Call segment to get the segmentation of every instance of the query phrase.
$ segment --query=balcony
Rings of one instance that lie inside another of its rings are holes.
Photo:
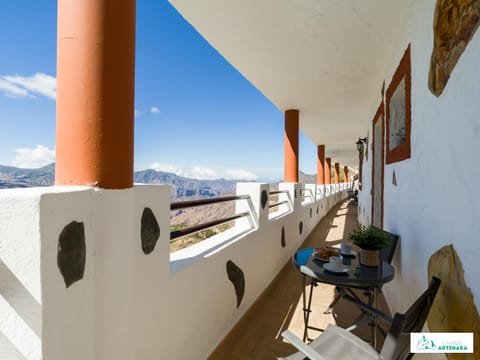
[[[271,206],[280,209],[272,213],[267,205],[269,184],[244,183],[237,186],[237,213],[248,212],[248,216],[237,219],[234,227],[195,245],[169,254],[169,186],[138,185],[127,191],[59,187],[1,190],[3,209],[0,215],[1,224],[16,223],[2,228],[2,264],[3,268],[1,317],[4,348],[21,358],[69,359],[82,358],[120,359],[133,350],[136,359],[148,359],[152,353],[166,354],[170,357],[190,359],[206,357],[256,300],[328,211],[346,197],[347,184],[317,186],[307,185],[312,191],[307,197],[299,184],[281,183],[272,196],[284,196]],[[154,222],[158,225],[158,238],[145,242],[156,229]]]
[[[357,220],[362,224],[374,224],[401,236],[394,264],[397,276],[383,291],[389,309],[404,309],[423,290],[432,274],[442,278],[442,288],[425,330],[449,332],[467,331],[475,334],[476,359],[480,345],[478,306],[480,295],[478,280],[480,245],[477,239],[480,228],[478,147],[479,75],[478,2],[369,1],[364,3],[315,1],[244,1],[241,7],[234,2],[171,0],[175,7],[237,69],[285,113],[285,179],[276,195],[267,184],[239,184],[236,195],[249,198],[237,202],[236,214],[248,213],[235,221],[234,227],[201,243],[169,254],[169,190],[166,186],[132,185],[134,89],[134,1],[121,1],[114,12],[101,0],[94,2],[62,2],[59,15],[57,138],[57,187],[0,191],[0,329],[1,357],[56,360],[73,359],[195,359],[221,355],[232,346],[246,349],[248,356],[264,348],[243,337],[244,345],[231,343],[230,331],[261,327],[245,321],[275,288],[273,281],[279,272],[289,273],[289,259],[299,246],[327,230],[319,222],[345,198],[346,184],[324,185],[323,181],[330,178],[331,161],[359,168],[360,186]],[[325,178],[302,189],[298,182],[298,130],[318,146],[318,174]],[[299,328],[293,306],[278,312],[279,327]],[[269,212],[268,195],[279,196],[276,212]],[[291,348],[279,342],[276,332],[274,343],[282,354]],[[115,41],[103,41],[105,36],[114,34]],[[265,356],[278,354],[273,348]],[[83,46],[73,46],[81,38]]]
[[[302,305],[302,284],[299,273],[289,261],[283,268],[254,304],[208,359],[274,359],[294,353],[296,349],[287,342],[283,340],[280,334],[288,328],[302,339],[304,328]],[[301,245],[300,248],[313,247],[337,246],[348,233],[358,227],[357,214],[357,207],[348,200],[343,200],[333,206],[320,221]],[[335,305],[334,314],[323,314],[324,310],[329,306],[334,297],[334,286],[319,283],[315,289],[314,294],[310,325],[323,329],[330,323],[336,323],[345,327],[351,325],[359,314],[359,310],[346,301],[340,301]],[[356,334],[369,341],[368,325],[355,330]],[[379,303],[379,308],[384,311],[389,312],[383,296]],[[309,338],[315,338],[320,332],[309,330]]]

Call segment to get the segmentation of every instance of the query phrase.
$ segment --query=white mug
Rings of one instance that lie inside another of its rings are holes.
[[[332,268],[335,269],[340,269],[342,266],[342,258],[338,256],[331,256],[329,259],[329,263],[330,263]]]
[[[352,249],[352,244],[350,243],[341,243],[341,254],[347,254],[347,255],[351,253]]]

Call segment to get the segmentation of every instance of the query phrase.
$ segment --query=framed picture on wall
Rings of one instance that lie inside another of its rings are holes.
[[[410,44],[404,54],[387,90],[385,99],[386,105],[386,163],[388,164],[404,160],[410,158],[411,154],[410,146],[411,126],[411,75],[410,52]]]

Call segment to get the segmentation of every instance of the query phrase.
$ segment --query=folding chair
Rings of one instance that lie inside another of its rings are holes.
[[[304,360],[306,355],[310,360],[360,360],[367,359],[400,360],[409,359],[414,355],[410,353],[410,332],[421,332],[441,282],[439,278],[433,277],[428,288],[410,307],[404,314],[396,313],[393,318],[365,305],[364,310],[384,319],[392,323],[380,353],[367,343],[352,333],[335,325],[329,325],[321,335],[308,345],[288,330],[281,335],[300,351],[285,358],[279,358],[285,360]]]

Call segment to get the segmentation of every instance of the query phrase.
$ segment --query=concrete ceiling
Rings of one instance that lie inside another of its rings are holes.
[[[404,24],[409,10],[410,0],[169,0],[172,4],[192,26],[240,72],[271,101],[281,110],[300,109],[300,129],[315,144],[326,144],[327,156],[332,156],[332,161],[353,166],[358,165],[358,154],[354,143],[360,137],[366,136],[371,126],[372,118],[380,102],[382,85],[385,78],[386,66],[391,66],[393,52],[404,33]]]

